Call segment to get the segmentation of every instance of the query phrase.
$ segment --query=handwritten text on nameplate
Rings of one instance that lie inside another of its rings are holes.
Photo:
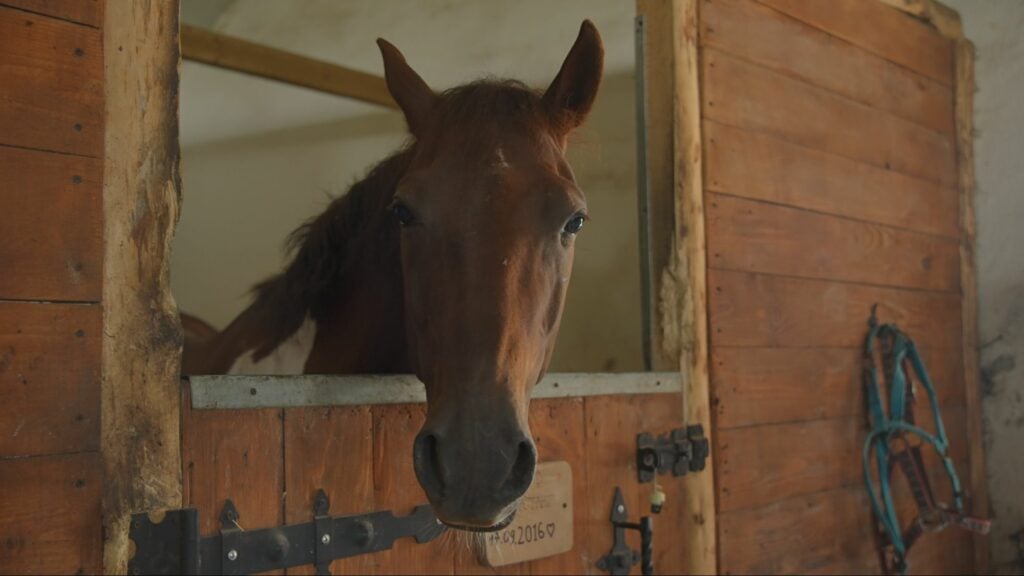
[[[488,566],[501,566],[534,560],[567,552],[573,548],[572,470],[567,462],[559,461],[538,464],[533,482],[520,504],[515,520],[502,530],[486,534],[484,561]]]

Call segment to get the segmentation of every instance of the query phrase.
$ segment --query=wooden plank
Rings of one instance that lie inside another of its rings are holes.
[[[717,347],[712,352],[713,398],[717,430],[746,426],[856,416],[862,415],[863,390],[862,381],[863,362],[861,348],[739,348]],[[961,355],[920,349],[942,406],[963,405],[961,382],[963,371]]]
[[[814,26],[830,34],[948,86],[953,86],[953,54],[951,42],[923,23],[878,2],[866,2],[862,0],[831,0],[827,2],[800,0],[759,0],[760,2]]]
[[[956,11],[934,0],[878,0],[883,3],[905,12],[930,25],[945,37],[955,40],[963,38],[963,31],[960,16]]]
[[[397,515],[404,515],[412,512],[415,506],[427,503],[427,498],[416,479],[411,455],[413,443],[425,420],[425,406],[418,404],[375,406],[371,408],[374,434],[373,459],[374,487],[374,499],[378,508],[391,510]],[[465,544],[465,540],[459,540],[456,531],[449,531],[429,544],[418,544],[406,538],[396,542],[391,550],[372,555],[375,572],[385,574],[452,574],[454,570],[454,549]]]
[[[758,133],[737,129],[712,121],[705,121],[705,137],[707,188],[711,191],[776,203],[953,238],[959,238],[958,193],[954,187],[942,187],[932,182],[790,143]]]
[[[303,87],[386,107],[397,109],[397,105],[390,95],[383,77],[318,60],[193,26],[181,25],[181,46],[183,58],[276,81]]]
[[[959,256],[956,241],[843,218],[713,193],[708,195],[707,221],[709,265],[715,268],[802,277],[952,292],[959,291]]]
[[[872,529],[873,518],[863,484],[848,487],[824,491],[775,502],[763,507],[722,513],[720,520],[721,539],[723,548],[723,574],[878,574],[879,567]],[[968,571],[966,533],[954,528],[949,528],[939,534],[927,534],[918,541],[910,555],[910,574],[962,574]],[[916,513],[908,492],[901,489],[896,493],[901,521],[908,522]],[[896,482],[895,488],[902,488],[902,482]]]
[[[777,72],[802,80],[911,121],[940,133],[951,136],[954,132],[952,109],[952,92],[948,86],[926,78],[845,42],[839,42],[820,30],[765,6],[748,0],[703,0],[701,35],[702,44],[759,64]]]
[[[96,574],[102,571],[102,535],[101,514],[102,470],[99,453],[94,452],[0,460],[0,485],[4,489],[0,500],[0,572],[7,574],[40,574],[75,573]]]
[[[860,464],[867,427],[863,417],[854,417],[718,430],[715,448],[721,472],[718,482],[719,496],[718,507],[722,512],[759,507],[796,496],[861,483],[863,478]],[[963,407],[950,407],[942,413],[950,441],[950,451],[955,463],[966,462],[965,428]],[[926,449],[925,454],[929,469],[938,469],[938,459]],[[949,492],[942,491],[945,498]]]
[[[870,506],[863,486],[852,486],[847,488],[818,492],[804,496],[776,501],[762,507],[721,513],[719,520],[722,561],[721,568],[723,574],[788,574],[807,573],[878,574],[878,561],[875,553]],[[859,469],[859,460],[847,464]]]
[[[0,4],[61,19],[79,23],[98,28],[102,26],[103,18],[103,3],[99,0],[1,0]]]
[[[315,496],[319,489],[324,489],[330,500],[330,512],[332,516],[375,512],[373,481],[373,438],[372,419],[369,406],[359,407],[293,409],[285,410],[284,437],[285,479],[285,523],[292,524],[307,522],[312,519]],[[351,558],[336,560],[330,565],[333,574],[373,574],[373,559],[369,554]],[[315,574],[314,566],[288,569],[288,574]]]
[[[92,157],[100,157],[103,152],[103,59],[101,31],[48,17],[0,6],[0,77],[4,78],[0,101],[0,144],[72,153]]]
[[[651,324],[654,328],[655,367],[660,370],[679,369],[685,384],[682,400],[685,420],[688,424],[703,424],[707,434],[712,435],[708,366],[707,291],[702,139],[700,50],[698,45],[700,0],[637,0],[637,13],[645,16],[645,39],[646,143],[650,203],[654,273],[660,276],[657,283],[657,307]],[[703,473],[684,477],[682,483],[687,493],[679,523],[686,536],[679,539],[683,561],[676,570],[693,574],[715,574],[717,562],[715,521],[714,462],[710,458]]]
[[[977,308],[978,304],[975,252],[976,242],[975,199],[973,97],[975,89],[974,70],[974,46],[968,41],[962,40],[956,43],[956,108],[958,172],[960,197],[961,239],[960,248],[963,338],[962,345],[964,360],[964,391],[968,417],[967,432],[970,448],[970,462],[969,483],[975,514],[989,514],[982,420],[982,392],[980,380]],[[989,572],[988,538],[978,535],[973,538],[974,547],[973,568],[977,573]]]
[[[0,229],[0,268],[18,272],[0,275],[0,298],[57,301],[63,300],[99,302],[102,292],[103,227],[102,180],[102,163],[94,159],[0,146],[0,201],[4,214],[4,224]]]
[[[587,564],[591,566],[612,548],[612,531],[608,520],[615,487],[621,487],[631,521],[650,514],[649,499],[653,484],[640,485],[637,481],[635,468],[636,434],[645,431],[660,435],[683,424],[683,412],[680,403],[665,402],[655,397],[607,397],[585,398],[586,437],[585,452],[588,489],[586,511],[587,541],[583,550]],[[690,508],[686,501],[690,496],[682,478],[662,476],[657,479],[666,493],[667,499],[662,512],[656,519],[656,532],[664,535],[654,539],[654,559],[656,571],[667,574],[682,573],[692,560],[684,557],[689,546],[683,545],[692,538],[690,525],[709,520],[688,518]],[[626,537],[632,549],[639,549],[639,537],[631,531]]]
[[[180,184],[178,168],[178,0],[135,0],[106,2],[103,27],[104,81],[99,83],[106,118],[104,154],[104,234],[103,285],[102,450],[104,462],[104,569],[111,573],[126,573],[129,552],[128,527],[131,513],[182,506],[180,423],[180,360],[182,336],[178,314],[169,286],[170,246],[178,211]]]
[[[530,426],[538,452],[538,461],[543,462],[566,461],[573,473],[573,548],[569,552],[531,562],[526,572],[539,575],[548,574],[583,574],[593,570],[593,559],[588,558],[584,552],[589,538],[587,516],[588,490],[589,486],[585,456],[586,439],[585,435],[584,402],[583,398],[532,401],[530,411]]]
[[[936,352],[960,350],[960,300],[959,295],[866,286],[828,281],[790,278],[711,269],[709,275],[712,334],[716,346],[767,347],[856,347],[861,345],[872,306],[877,303],[879,322],[896,322],[904,331],[914,335],[918,345]]]
[[[5,403],[0,415],[0,457],[21,456],[98,450],[100,443],[100,367],[102,311],[98,305],[37,304],[0,302],[0,395]]]
[[[950,186],[956,183],[955,154],[952,139],[907,121],[709,48],[703,51],[704,80],[703,97],[705,117],[728,125],[766,133],[791,142]]]
[[[185,503],[200,510],[200,531],[203,536],[215,534],[220,529],[219,516],[226,498],[233,501],[240,515],[239,525],[246,529],[274,527],[283,523],[283,427],[281,410],[235,411],[190,411],[186,389],[182,397],[182,449]]]

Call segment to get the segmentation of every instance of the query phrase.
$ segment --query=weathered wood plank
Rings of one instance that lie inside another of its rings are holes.
[[[866,105],[886,111],[946,135],[953,135],[952,92],[948,86],[923,77],[878,56],[845,42],[840,41],[820,30],[763,5],[747,0],[703,0],[701,36],[702,44],[751,61],[780,73],[800,79],[850,98]]]
[[[100,367],[102,312],[98,305],[37,304],[0,302],[0,396],[5,404],[0,413],[0,457],[21,456],[98,450],[100,445]]]
[[[99,521],[101,516],[102,468],[99,454],[95,452],[0,460],[0,485],[3,489],[0,499],[0,573],[11,574],[101,573],[102,568],[102,526]]]
[[[585,399],[586,437],[585,452],[588,489],[586,510],[587,542],[583,550],[585,562],[591,566],[612,548],[612,531],[608,520],[615,487],[620,487],[632,522],[650,513],[649,497],[654,484],[638,484],[635,464],[636,434],[646,431],[658,435],[683,425],[683,411],[680,403],[666,402],[655,397],[591,397]],[[686,550],[678,544],[690,538],[690,523],[700,524],[703,519],[686,518],[690,511],[685,499],[689,497],[683,479],[670,476],[662,476],[658,479],[668,498],[656,521],[663,529],[664,539],[654,538],[654,559],[656,570],[663,573],[683,573],[691,560],[685,558]],[[632,548],[639,549],[639,536],[631,531],[626,538]]]
[[[532,401],[530,413],[530,425],[538,451],[538,460],[542,462],[567,461],[573,473],[573,549],[563,554],[534,561],[529,564],[528,572],[532,574],[583,574],[593,569],[593,565],[583,553],[589,537],[586,515],[589,485],[585,459],[585,439],[584,401],[581,397],[572,399]]]
[[[794,498],[778,500],[760,508],[723,512],[719,519],[721,550],[721,570],[723,574],[787,574],[806,573],[877,574],[879,570],[874,544],[870,506],[863,486],[852,486],[847,488],[818,492]],[[846,465],[859,469],[859,459]]]
[[[705,117],[736,127],[767,133],[791,142],[950,186],[956,183],[955,152],[952,139],[897,117],[709,48],[703,51],[703,101]]]
[[[0,275],[0,298],[55,301],[99,301],[102,293],[103,232],[102,163],[95,159],[0,146],[0,204],[3,208],[3,225],[0,229],[0,268],[9,272]]]
[[[282,442],[282,410],[234,411],[193,411],[188,409],[187,388],[182,397],[182,450],[185,503],[200,510],[200,531],[203,536],[214,534],[220,529],[219,515],[227,498],[233,501],[240,515],[239,525],[245,528],[266,528],[282,524],[283,471]]]
[[[0,6],[0,77],[4,78],[0,101],[0,144],[72,153],[97,158],[103,154],[104,97],[102,35],[100,30],[31,13]]]
[[[134,0],[104,3],[103,43],[103,72],[97,76],[106,117],[103,188],[105,250],[103,263],[102,446],[104,465],[104,569],[110,573],[126,573],[129,552],[128,525],[132,512],[181,507],[180,382],[181,326],[169,284],[170,246],[178,211],[179,178],[178,119],[178,0]],[[93,54],[86,47],[85,58]],[[58,93],[60,99],[72,98]]]
[[[953,240],[904,231],[884,226],[718,194],[709,194],[707,201],[708,255],[710,266],[723,269],[951,292],[959,290],[959,257],[957,243]]]
[[[0,4],[13,7],[86,25],[96,28],[102,27],[104,3],[100,0],[1,0]]]
[[[831,0],[827,2],[800,0],[758,0],[762,3],[810,24],[830,34],[948,86],[953,86],[953,52],[951,42],[923,23],[880,2],[866,2],[862,0]]]
[[[285,523],[291,524],[309,522],[313,516],[315,494],[322,488],[330,498],[330,514],[334,516],[375,512],[373,481],[373,431],[370,407],[356,407],[289,409],[284,411],[285,505]],[[373,574],[373,558],[367,554],[351,558],[336,560],[330,565],[333,574]],[[314,566],[288,569],[288,574],[315,574]]]
[[[863,417],[854,417],[718,430],[715,447],[721,474],[718,479],[719,508],[722,512],[759,507],[796,496],[862,483],[862,469],[860,465],[867,426]],[[950,454],[961,469],[966,457],[964,411],[962,407],[948,407],[942,415],[950,440]],[[924,450],[929,469],[938,469],[938,458]],[[948,498],[948,491],[939,492]],[[921,422],[926,428],[931,423]]]
[[[416,480],[411,453],[415,437],[425,421],[425,406],[418,404],[375,406],[371,408],[374,434],[373,456],[374,498],[378,508],[392,510],[397,516],[411,513],[415,506],[427,503],[427,498]],[[397,540],[391,550],[372,555],[375,572],[383,574],[454,574],[454,548],[460,544],[450,530],[434,541],[426,544],[418,544],[408,539]]]
[[[956,188],[940,186],[932,182],[797,145],[761,134],[731,127],[708,120],[704,126],[706,155],[707,187],[710,191],[805,208],[811,210],[954,238],[959,236],[957,193]]]
[[[739,348],[717,347],[712,353],[713,401],[718,429],[787,422],[848,417],[862,415],[863,395],[862,374],[863,366],[861,348]],[[960,354],[920,349],[942,406],[963,405],[960,383],[963,371]]]
[[[955,41],[963,38],[962,22],[958,13],[954,10],[934,0],[878,0],[883,3],[902,11],[932,26],[942,35]]]
[[[970,462],[969,483],[975,514],[988,514],[988,501],[982,420],[982,392],[980,380],[977,308],[978,302],[975,253],[976,245],[975,196],[973,98],[975,89],[974,70],[974,46],[968,41],[962,39],[956,43],[955,78],[958,173],[959,177],[961,240],[960,248],[963,340],[962,347],[964,358],[964,388],[968,419],[967,430],[970,446]],[[973,568],[978,574],[989,571],[988,537],[976,535],[973,539],[974,547]]]
[[[764,347],[856,347],[861,345],[872,306],[877,303],[879,322],[895,322],[905,331],[914,335],[918,344],[937,353],[960,349],[960,295],[866,286],[830,281],[800,279],[711,269],[709,273],[710,305],[713,337],[717,346]]]
[[[182,58],[252,75],[391,108],[397,108],[383,77],[344,67],[339,65],[310,58],[201,28],[185,25],[181,29]]]

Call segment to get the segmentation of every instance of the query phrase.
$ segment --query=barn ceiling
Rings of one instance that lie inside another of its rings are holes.
[[[182,21],[293,52],[377,74],[383,73],[374,39],[382,36],[397,45],[430,85],[438,90],[486,75],[517,78],[539,87],[545,86],[556,72],[584,17],[593,20],[605,38],[607,74],[624,73],[633,69],[633,0],[519,0],[515,2],[492,0],[265,0],[186,0],[182,6]],[[182,67],[181,96],[181,123],[182,145],[189,146],[382,112],[380,108],[186,61]]]

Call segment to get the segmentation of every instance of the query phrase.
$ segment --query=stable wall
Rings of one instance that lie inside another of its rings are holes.
[[[861,454],[867,430],[863,408],[861,349],[872,307],[877,304],[879,321],[896,323],[915,339],[936,383],[952,454],[964,486],[974,495],[968,448],[970,387],[966,387],[963,312],[970,293],[962,289],[960,180],[955,43],[926,24],[880,2],[857,0],[700,0],[700,28],[710,383],[714,421],[719,567],[722,573],[878,573],[873,521],[863,484]],[[974,546],[968,533],[952,529],[924,536],[910,554],[911,573],[966,573],[974,568]],[[950,498],[939,461],[926,451],[925,459],[941,500]],[[897,480],[895,500],[905,522],[912,518],[913,502],[902,480]],[[923,397],[918,403],[917,421],[933,429]]]
[[[1009,536],[1024,529],[1024,494],[1021,490],[1021,480],[1024,476],[1024,257],[1021,252],[1024,245],[1024,195],[1021,183],[1021,159],[1024,148],[1024,40],[1024,4],[1016,1],[949,0],[948,4],[960,12],[966,34],[977,46],[975,111],[977,182],[979,337],[983,379],[985,443],[992,513],[995,521],[991,538],[991,565],[995,572],[1024,574],[1024,562],[1019,547]]]

